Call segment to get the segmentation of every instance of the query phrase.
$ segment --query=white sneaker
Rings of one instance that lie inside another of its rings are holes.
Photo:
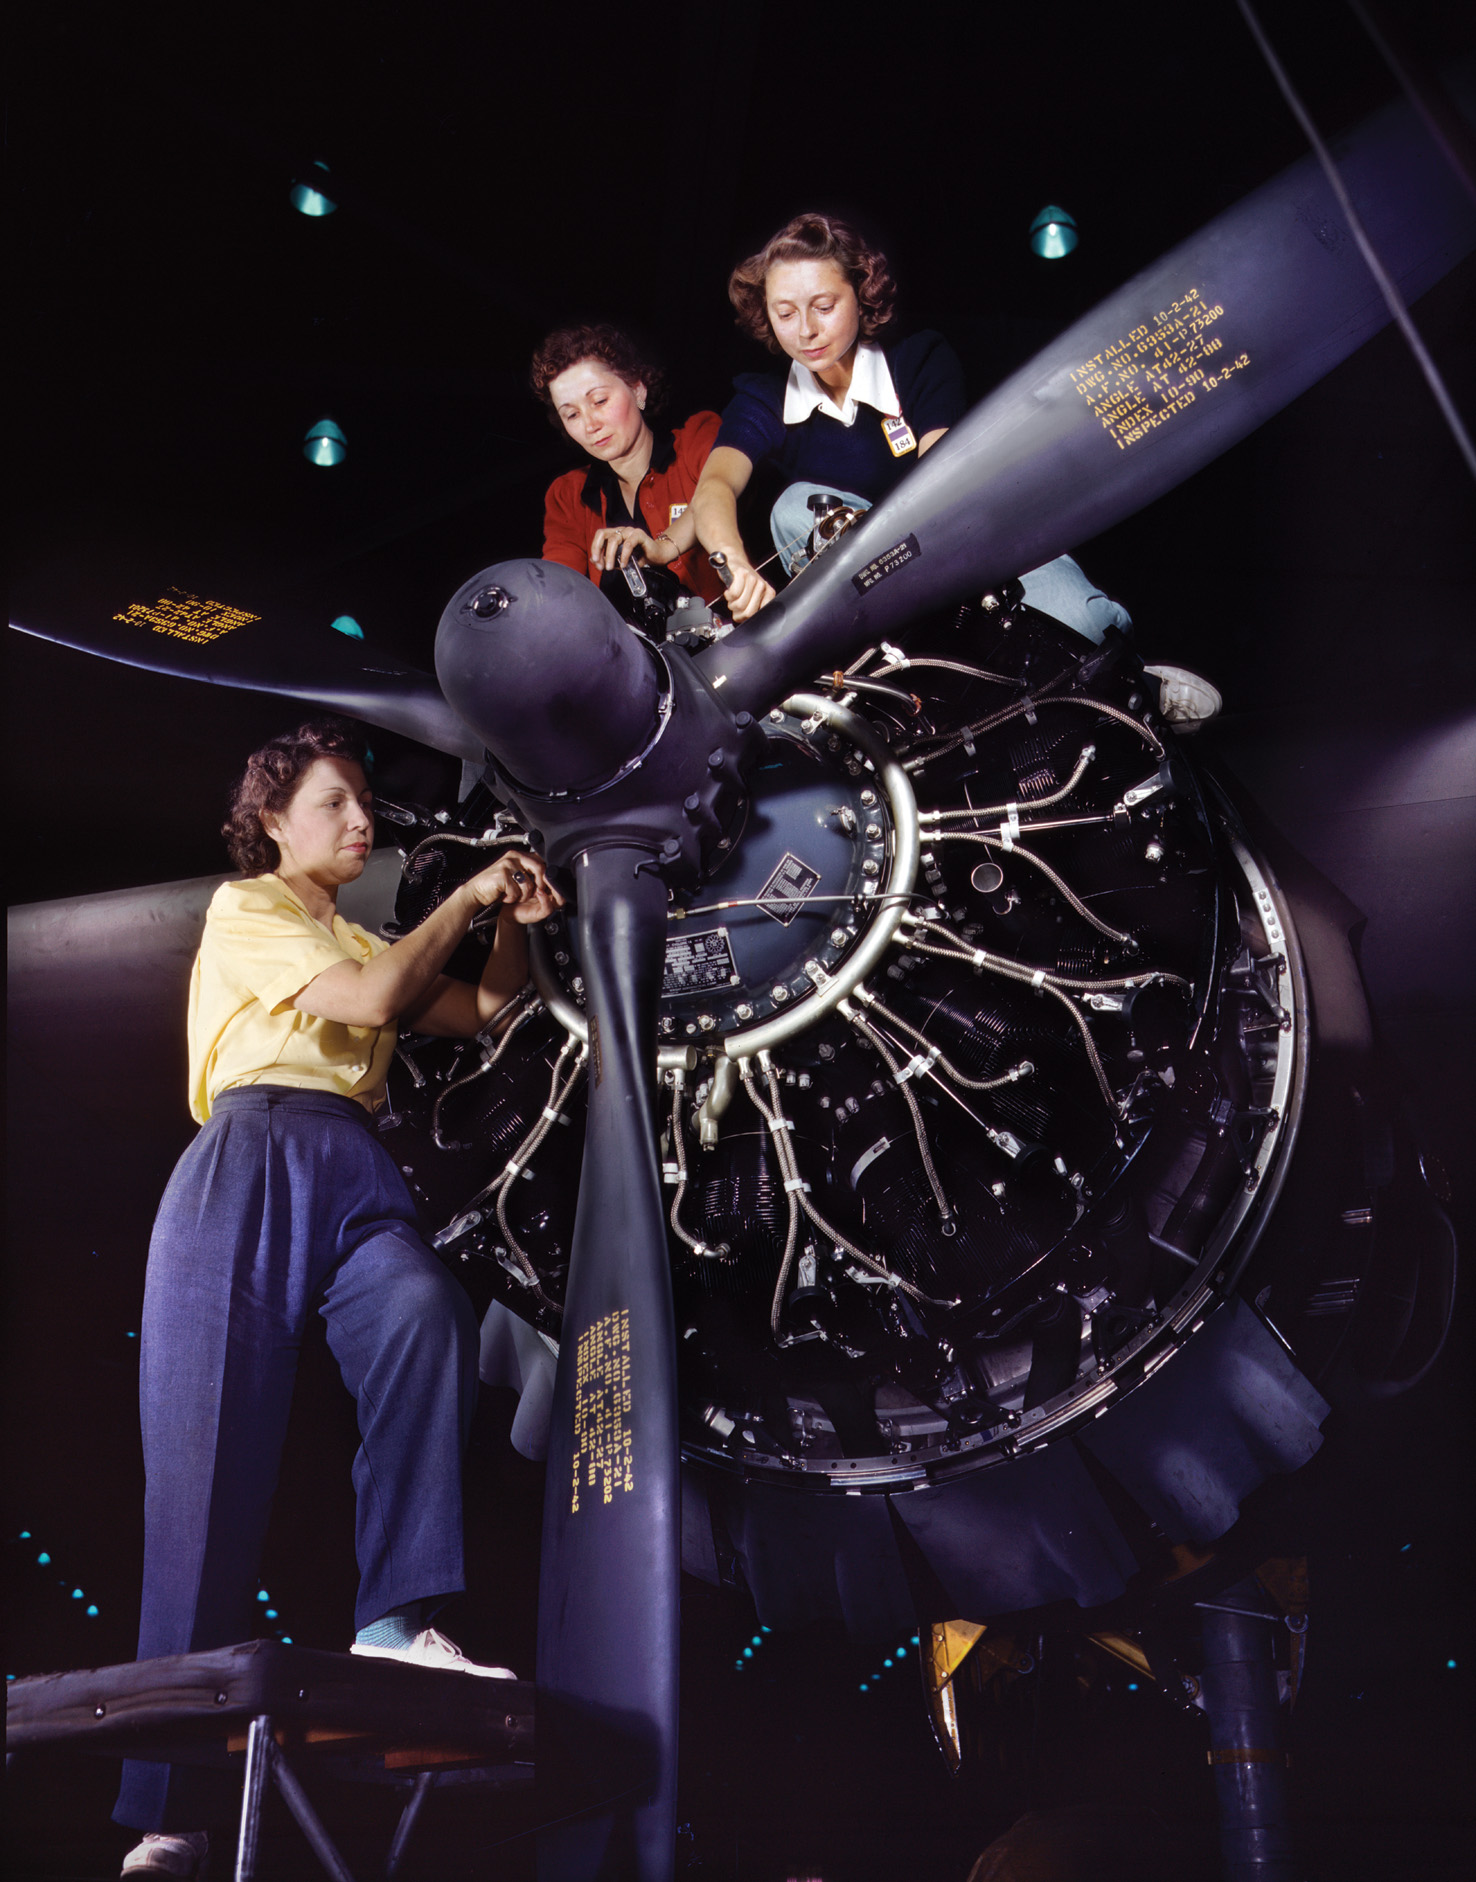
[[[1165,664],[1144,667],[1144,672],[1160,682],[1160,712],[1165,721],[1175,725],[1185,732],[1196,730],[1220,713],[1223,701],[1220,693],[1208,680],[1186,669]]]
[[[451,1640],[434,1628],[428,1627],[416,1635],[409,1646],[391,1647],[354,1643],[349,1650],[354,1655],[387,1659],[430,1668],[459,1672],[487,1678],[514,1680],[518,1677],[511,1669],[479,1664],[469,1660]]]
[[[188,1882],[197,1876],[208,1852],[208,1836],[203,1832],[181,1834],[146,1833],[139,1844],[124,1856],[121,1872],[123,1878],[145,1875],[157,1875],[183,1878]]]

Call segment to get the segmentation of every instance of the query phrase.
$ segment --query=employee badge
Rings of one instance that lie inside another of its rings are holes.
[[[892,417],[883,417],[881,422],[884,435],[894,457],[900,457],[916,449],[916,439],[904,416],[900,415]]]

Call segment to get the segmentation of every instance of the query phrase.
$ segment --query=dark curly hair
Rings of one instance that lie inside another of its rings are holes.
[[[344,757],[367,769],[368,755],[364,737],[357,727],[339,718],[322,718],[303,723],[295,731],[278,736],[251,754],[231,793],[229,812],[222,830],[232,862],[245,877],[272,872],[281,860],[277,844],[267,835],[262,822],[263,815],[279,816],[287,807],[304,774],[319,757]]]
[[[562,328],[549,334],[534,354],[530,370],[530,384],[535,395],[545,403],[553,427],[561,433],[564,428],[549,391],[551,381],[584,359],[598,359],[630,387],[643,383],[647,391],[647,416],[663,408],[667,393],[667,374],[646,356],[642,348],[624,332],[606,323]]]
[[[740,329],[778,355],[783,351],[772,330],[767,311],[765,284],[770,267],[786,261],[833,261],[845,272],[856,294],[860,311],[860,339],[873,340],[894,318],[896,290],[886,258],[845,221],[818,213],[806,213],[792,219],[757,252],[734,269],[727,287]]]

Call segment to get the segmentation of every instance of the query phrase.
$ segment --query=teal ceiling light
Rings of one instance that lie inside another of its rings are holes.
[[[306,183],[294,179],[288,199],[299,213],[309,217],[325,217],[335,212],[338,204],[316,187],[314,181]],[[317,159],[312,167],[327,176],[329,166]]]
[[[337,617],[330,623],[331,629],[351,638],[362,641],[365,637],[363,628],[353,616],[345,614]]]
[[[1030,229],[1030,245],[1034,253],[1044,259],[1053,260],[1064,258],[1077,247],[1079,240],[1078,228],[1074,218],[1058,205],[1051,204],[1042,209],[1033,220]]]
[[[311,428],[304,439],[303,451],[309,462],[322,467],[333,467],[343,462],[347,454],[346,438],[337,424],[331,418],[324,418]]]

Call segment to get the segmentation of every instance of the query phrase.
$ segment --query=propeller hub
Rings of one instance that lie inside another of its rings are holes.
[[[728,848],[724,837],[741,813],[744,761],[763,741],[748,712],[733,714],[679,646],[657,647],[629,627],[591,581],[553,562],[502,563],[473,576],[452,599],[442,616],[436,643],[436,671],[447,698],[493,756],[500,792],[519,808],[551,863],[564,867],[583,851],[614,847],[646,851],[669,884],[696,884],[705,864]]]
[[[480,737],[509,777],[540,793],[586,789],[611,776],[642,751],[656,726],[660,679],[647,650],[590,580],[554,563],[529,560],[503,563],[477,573],[457,591],[441,616],[435,651],[436,674],[451,705]]]

